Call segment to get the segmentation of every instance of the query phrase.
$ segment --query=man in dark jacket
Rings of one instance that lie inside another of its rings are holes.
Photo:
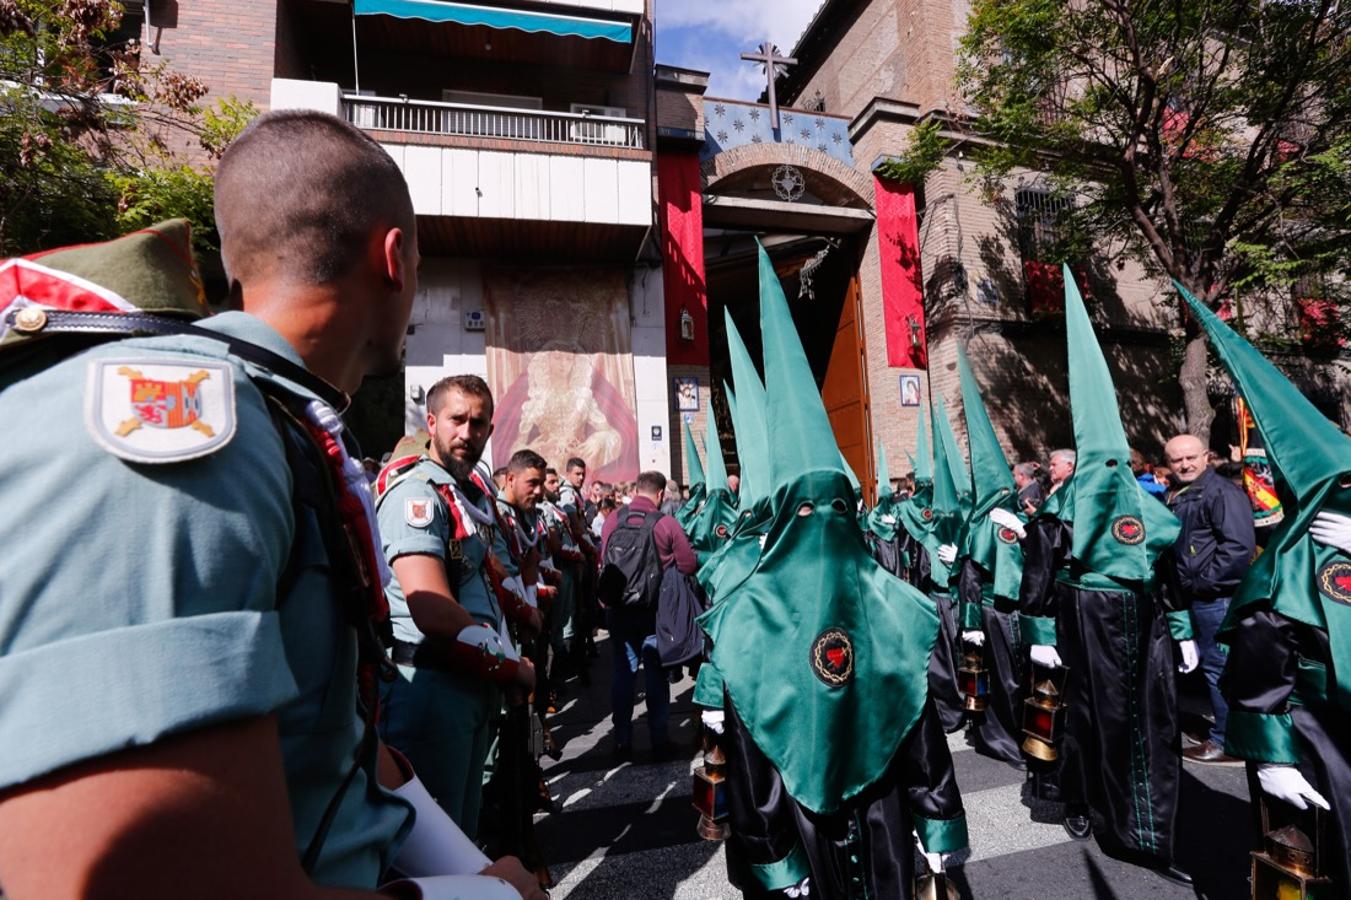
[[[655,608],[625,606],[608,609],[608,625],[613,644],[614,657],[612,698],[616,761],[632,760],[632,714],[634,702],[634,682],[640,663],[645,670],[646,696],[653,755],[658,760],[668,757],[671,751],[667,725],[670,688],[659,658],[656,634]],[[612,534],[624,523],[640,522],[651,513],[660,515],[650,529],[662,570],[674,567],[684,574],[693,574],[698,568],[697,558],[683,530],[673,517],[659,513],[668,480],[660,472],[650,471],[638,475],[633,499],[627,508],[608,517],[603,528],[601,558],[606,560]]]
[[[1184,751],[1185,758],[1202,763],[1238,762],[1223,752],[1228,708],[1218,686],[1226,661],[1226,654],[1214,638],[1228,611],[1231,597],[1248,570],[1256,547],[1251,503],[1243,490],[1208,468],[1206,445],[1196,437],[1185,433],[1172,438],[1164,448],[1176,485],[1167,498],[1168,506],[1183,524],[1174,552],[1178,585],[1189,602],[1201,664],[1208,684],[1215,721],[1207,740]]]

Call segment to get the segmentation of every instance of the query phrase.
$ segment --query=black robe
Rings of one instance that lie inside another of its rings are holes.
[[[1021,751],[1021,704],[1024,685],[1024,649],[1021,645],[1016,605],[1004,598],[998,598],[992,603],[983,602],[982,589],[985,578],[981,569],[972,559],[965,558],[959,574],[958,593],[962,604],[974,605],[980,609],[985,640],[983,651],[984,664],[990,676],[986,709],[976,722],[972,736],[977,752],[1023,768],[1024,761]]]
[[[1236,624],[1224,636],[1229,642],[1228,662],[1220,685],[1231,710],[1271,715],[1289,712],[1301,752],[1299,770],[1332,807],[1325,851],[1325,874],[1334,878],[1338,888],[1332,896],[1351,897],[1351,713],[1328,702],[1325,692],[1308,690],[1306,685],[1299,684],[1301,668],[1308,671],[1310,662],[1323,664],[1330,671],[1330,656],[1327,632],[1284,617],[1261,604],[1245,608]],[[1293,809],[1274,800],[1272,804],[1293,814]],[[1251,782],[1256,792],[1255,767],[1250,765]],[[1303,829],[1313,837],[1307,824]],[[1254,792],[1254,811],[1258,808]]]
[[[945,585],[940,588],[931,577],[932,568],[928,550],[908,536],[910,565],[908,581],[934,602],[940,621],[939,634],[931,657],[929,669],[929,689],[942,729],[949,733],[959,730],[966,720],[963,697],[959,687],[957,669],[962,656],[960,642],[956,600]]]
[[[814,900],[862,900],[866,898],[912,898],[915,874],[915,814],[932,821],[956,819],[965,816],[951,756],[932,703],[927,700],[920,718],[902,742],[885,777],[833,814],[821,816],[804,809],[788,795],[778,772],[753,741],[730,701],[726,701],[724,746],[727,758],[727,796],[731,828],[728,862],[730,880],[749,898],[794,896],[781,890],[767,891],[750,875],[748,864],[766,865],[787,857],[797,846],[804,850],[810,866],[810,897]]]
[[[1072,809],[1086,807],[1098,842],[1105,851],[1148,865],[1166,865],[1172,862],[1181,768],[1174,649],[1165,615],[1172,591],[1079,589],[1059,579],[1077,574],[1071,567],[1072,527],[1052,517],[1040,516],[1027,526],[1020,614],[1056,619],[1057,651],[1066,667],[1064,736],[1059,745],[1058,776],[1060,797]]]

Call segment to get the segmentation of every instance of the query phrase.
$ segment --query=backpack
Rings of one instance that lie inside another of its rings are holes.
[[[607,541],[598,590],[599,597],[607,607],[652,610],[657,607],[662,581],[662,567],[652,530],[664,514],[654,510],[641,516],[630,511],[616,512],[622,519]]]
[[[705,648],[704,635],[697,622],[697,617],[704,612],[706,606],[702,591],[693,577],[682,573],[674,565],[663,572],[656,618],[657,649],[662,666],[675,667],[702,656]]]

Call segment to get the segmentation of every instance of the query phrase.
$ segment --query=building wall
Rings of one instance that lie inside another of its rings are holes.
[[[272,78],[277,67],[292,67],[293,30],[286,23],[281,26],[282,40],[278,44],[279,10],[276,0],[194,0],[190,2],[153,5],[150,33],[143,49],[143,62],[151,64],[166,61],[178,71],[201,78],[210,88],[210,98],[232,96],[251,101],[261,109],[267,109]],[[158,32],[160,55],[156,57],[150,48]]]
[[[487,379],[484,332],[465,331],[464,313],[485,310],[482,262],[464,258],[428,258],[423,261],[406,344],[405,391],[405,427],[409,433],[423,427],[426,391],[440,378],[457,374],[476,374]],[[659,269],[636,267],[629,273],[632,350],[637,405],[639,468],[669,472],[671,463],[667,416],[668,400],[662,289]],[[661,428],[661,438],[653,439],[653,426]],[[485,455],[491,457],[491,443]]]

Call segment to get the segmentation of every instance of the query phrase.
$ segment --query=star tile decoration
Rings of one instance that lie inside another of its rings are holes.
[[[751,144],[781,143],[806,147],[848,164],[853,165],[852,147],[848,137],[848,120],[826,114],[817,115],[800,111],[781,110],[781,129],[776,133],[772,126],[772,119],[763,105],[750,102],[709,99],[705,101],[705,119],[709,124],[705,131],[705,140],[700,152],[700,160],[706,160],[720,153]]]

